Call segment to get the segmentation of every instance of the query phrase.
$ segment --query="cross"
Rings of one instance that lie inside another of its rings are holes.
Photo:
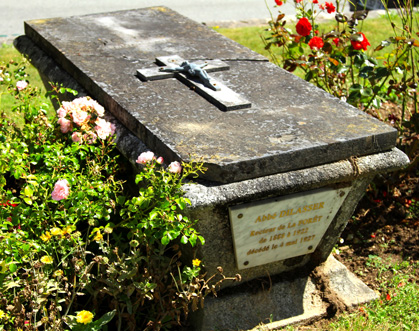
[[[137,69],[137,76],[144,81],[151,81],[175,77],[195,91],[210,102],[222,110],[226,111],[249,108],[251,107],[251,103],[240,95],[232,90],[222,83],[207,75],[206,72],[212,72],[230,70],[229,65],[219,60],[197,61],[191,64],[186,61],[177,55],[157,57],[156,62],[160,67]],[[205,76],[204,80],[189,74],[187,70],[181,69],[190,67],[197,68],[200,73],[200,77]],[[205,70],[201,69],[205,66]]]

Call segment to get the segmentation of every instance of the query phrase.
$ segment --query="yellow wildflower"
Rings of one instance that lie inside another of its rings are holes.
[[[89,311],[84,310],[79,312],[78,312],[76,316],[76,320],[78,323],[87,324],[91,322],[92,322],[93,318],[93,314]]]
[[[0,310],[0,319],[4,318],[6,315],[6,313],[2,310]]]
[[[1,261],[0,264],[0,273],[4,273],[7,272],[8,268],[5,261]]]
[[[101,231],[97,231],[94,238],[93,239],[93,240],[98,241],[104,240],[103,239],[103,235],[99,232]]]
[[[59,236],[63,234],[62,230],[60,228],[56,227],[55,227],[51,229],[51,234],[55,236]]]
[[[51,238],[51,233],[48,231],[46,232],[39,237],[45,242],[49,241]]]
[[[53,262],[53,258],[50,256],[46,255],[42,257],[41,257],[40,261],[45,264],[52,264]]]
[[[53,274],[53,276],[59,278],[57,277],[62,277],[63,275],[63,270],[60,269],[56,270]]]
[[[193,266],[197,266],[197,267],[201,264],[201,260],[197,259],[196,259],[192,260],[192,262]]]
[[[62,231],[62,235],[71,234],[73,232],[73,228],[70,226],[65,227]]]

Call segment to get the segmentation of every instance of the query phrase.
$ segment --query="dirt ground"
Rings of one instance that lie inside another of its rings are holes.
[[[378,256],[384,261],[400,262],[406,260],[411,262],[419,260],[419,173],[416,166],[411,166],[407,172],[399,172],[377,176],[358,205],[357,209],[345,230],[342,236],[343,242],[336,257],[369,286],[373,289],[378,289],[378,274],[380,270],[368,267],[366,262],[370,256]],[[417,146],[419,136],[414,128],[409,128],[407,123],[399,141],[399,147],[410,156],[411,160],[418,159],[418,151],[413,151]],[[373,111],[372,115],[395,127],[400,127],[401,119],[401,108],[391,103],[386,103],[379,111]],[[410,116],[404,117],[410,120]]]
[[[381,283],[393,276],[391,268],[381,268],[371,263],[377,256],[383,264],[393,264],[407,261],[411,263],[419,261],[419,172],[417,168],[419,136],[415,127],[404,131],[400,137],[399,146],[404,152],[408,153],[412,161],[411,165],[407,171],[399,172],[377,176],[370,185],[343,233],[339,246],[333,255],[366,284],[372,289],[379,292]],[[401,122],[401,108],[387,102],[380,110],[370,113],[374,116],[397,128]],[[327,329],[327,324],[336,317],[332,315],[326,319],[300,329],[319,330]],[[415,269],[411,275],[413,281],[419,281],[419,270]]]

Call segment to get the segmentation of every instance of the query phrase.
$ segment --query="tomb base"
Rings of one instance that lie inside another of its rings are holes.
[[[343,265],[330,255],[328,259],[307,276],[301,276],[293,279],[289,278],[278,281],[273,278],[268,278],[230,289],[220,291],[217,297],[206,297],[204,308],[191,315],[189,330],[200,330],[204,331],[217,330],[275,330],[292,324],[306,324],[327,316],[329,312],[348,310],[378,298],[377,294],[369,288]]]

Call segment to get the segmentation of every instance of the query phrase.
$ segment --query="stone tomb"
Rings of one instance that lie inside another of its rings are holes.
[[[395,170],[407,164],[408,158],[395,147],[397,131],[270,63],[265,58],[203,26],[163,7],[91,15],[25,22],[25,35],[15,41],[16,47],[31,58],[47,81],[58,81],[98,100],[119,121],[118,146],[133,162],[141,151],[149,149],[169,161],[190,161],[190,155],[203,161],[209,170],[196,183],[183,186],[193,205],[188,211],[190,218],[199,219],[198,228],[207,242],[196,251],[186,250],[183,255],[188,262],[195,256],[203,260],[209,275],[217,272],[217,267],[222,266],[226,275],[242,274],[242,283],[224,283],[217,298],[206,297],[205,308],[194,315],[191,322],[194,330],[235,329],[252,329],[263,321],[267,329],[324,316],[329,306],[349,308],[377,296],[329,255],[369,182],[377,173]],[[188,74],[191,65],[204,79]]]

